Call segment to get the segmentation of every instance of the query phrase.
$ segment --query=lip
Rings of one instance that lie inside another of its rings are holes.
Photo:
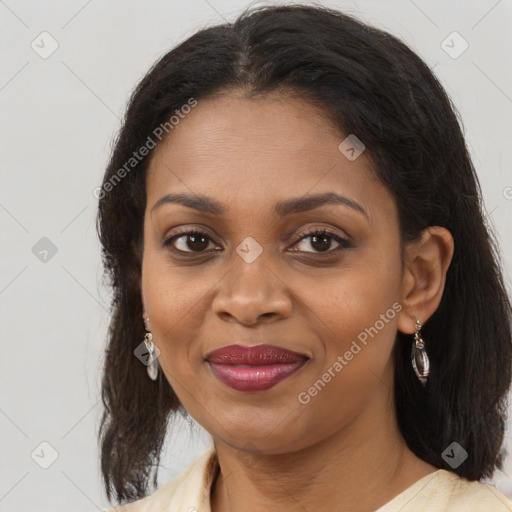
[[[229,345],[210,352],[205,358],[215,376],[226,385],[238,391],[262,391],[270,388],[297,372],[308,360],[307,356],[272,345],[257,345],[253,346]]]

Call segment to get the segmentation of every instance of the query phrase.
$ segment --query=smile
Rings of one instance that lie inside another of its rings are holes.
[[[306,356],[271,345],[258,345],[250,347],[239,345],[232,345],[212,351],[206,359],[215,377],[228,386],[239,391],[262,391],[270,388],[297,372],[308,360]]]

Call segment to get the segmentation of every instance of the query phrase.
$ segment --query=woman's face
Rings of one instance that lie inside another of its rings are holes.
[[[255,100],[232,94],[200,101],[155,150],[147,175],[147,207],[145,212],[142,281],[143,304],[155,344],[160,350],[159,363],[168,381],[187,411],[218,440],[240,449],[249,444],[264,453],[283,453],[310,446],[349,427],[357,419],[366,418],[367,422],[380,421],[391,405],[393,374],[391,355],[399,316],[402,280],[397,209],[390,192],[373,176],[365,153],[350,150],[350,139],[339,149],[347,134],[341,134],[310,105],[302,100],[275,94]],[[232,345],[248,346],[269,345],[279,348],[252,354],[253,359],[238,359],[240,350],[213,358],[212,351]]]

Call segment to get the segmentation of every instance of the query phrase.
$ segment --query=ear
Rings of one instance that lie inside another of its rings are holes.
[[[454,242],[451,233],[445,228],[437,226],[430,226],[422,232],[420,239],[407,245],[405,249],[405,261],[402,281],[401,302],[403,308],[398,315],[397,324],[398,331],[408,334],[415,333],[415,323],[417,318],[423,325],[436,310],[440,303],[443,294],[447,272],[453,256]]]
[[[142,289],[142,287],[141,286],[140,291],[142,307],[142,317],[143,319],[148,318],[149,314],[148,315],[148,310],[146,306],[146,303]]]

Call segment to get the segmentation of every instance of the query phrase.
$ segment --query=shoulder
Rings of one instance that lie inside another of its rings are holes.
[[[383,507],[379,508],[377,512],[393,512],[397,511],[408,512],[512,512],[512,502],[492,485],[467,480],[452,472],[440,469],[422,478]]]
[[[443,471],[446,483],[445,488],[452,489],[450,498],[453,502],[453,511],[469,511],[473,510],[494,512],[508,512],[512,511],[512,502],[494,486],[489,484],[485,484],[478,481],[469,481],[449,471]]]
[[[166,510],[194,510],[194,508],[199,512],[205,508],[205,504],[209,506],[210,487],[218,465],[215,449],[211,447],[173,479],[159,488],[152,494],[136,501],[120,506],[108,508],[102,512],[161,512],[166,505]]]

